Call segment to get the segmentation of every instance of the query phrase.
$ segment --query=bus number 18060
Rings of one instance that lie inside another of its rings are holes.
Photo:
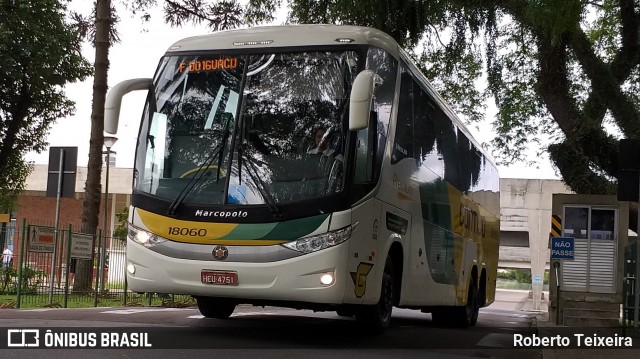
[[[206,236],[208,230],[204,229],[193,228],[179,227],[168,227],[168,233],[171,235],[175,235],[190,236],[194,237],[196,236],[201,237]]]

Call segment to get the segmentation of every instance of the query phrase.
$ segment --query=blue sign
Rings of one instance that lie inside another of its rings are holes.
[[[552,237],[551,250],[551,259],[564,260],[568,259],[573,261],[574,257],[574,252],[575,248],[574,243],[574,238],[570,237]]]

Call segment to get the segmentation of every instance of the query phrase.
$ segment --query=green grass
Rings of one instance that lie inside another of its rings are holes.
[[[105,287],[109,289],[118,289],[123,290],[125,286],[125,285],[124,281],[120,282],[117,282],[113,283],[109,282],[105,283]]]
[[[127,301],[126,306],[145,306],[168,307],[187,307],[195,305],[195,301],[191,298],[186,296],[176,296],[174,301],[171,297],[165,298],[161,298],[156,295],[153,296],[150,304],[148,294],[136,294],[130,293],[127,297]],[[53,295],[51,304],[49,304],[49,298],[48,294],[41,294],[37,295],[25,295],[21,297],[20,309],[39,308],[62,308],[64,303],[64,296],[60,294]],[[67,301],[67,308],[87,308],[95,306],[95,297],[92,295],[69,294]],[[124,307],[124,295],[121,293],[117,295],[112,294],[102,295],[98,297],[97,307]],[[0,308],[17,308],[16,295],[0,295]]]

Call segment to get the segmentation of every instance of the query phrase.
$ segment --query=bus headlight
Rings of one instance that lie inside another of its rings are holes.
[[[148,248],[152,247],[160,243],[167,241],[167,239],[158,236],[152,233],[129,224],[128,229],[128,237],[132,240]]]
[[[337,245],[349,239],[352,233],[352,230],[356,227],[357,223],[338,230],[328,232],[323,234],[306,237],[282,244],[285,247],[303,253],[310,253]]]

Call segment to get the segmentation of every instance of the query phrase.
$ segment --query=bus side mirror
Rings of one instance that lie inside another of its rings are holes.
[[[367,128],[369,124],[369,119],[374,87],[380,83],[380,77],[370,70],[364,70],[358,74],[354,82],[351,90],[350,99],[349,124],[349,130],[355,131]]]
[[[119,114],[121,106],[121,102],[124,95],[132,91],[152,89],[152,79],[148,78],[139,78],[137,79],[125,80],[115,85],[108,93],[105,104],[104,121],[104,131],[110,134],[114,134],[117,133],[119,118]]]

